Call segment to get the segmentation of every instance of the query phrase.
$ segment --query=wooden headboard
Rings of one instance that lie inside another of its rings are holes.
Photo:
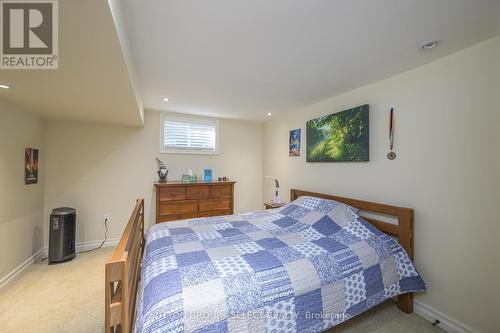
[[[108,333],[114,332],[131,333],[134,323],[136,298],[141,269],[141,265],[144,248],[144,200],[138,197],[136,204],[121,238],[113,254],[107,262],[105,266],[105,332]]]
[[[290,200],[292,201],[301,196],[309,196],[322,198],[341,202],[353,207],[360,209],[359,214],[378,229],[387,234],[397,237],[400,244],[405,249],[409,256],[413,259],[414,255],[413,241],[414,237],[413,226],[414,213],[413,209],[371,202],[331,195],[295,189],[291,189]],[[403,312],[410,313],[413,311],[413,293],[408,293],[398,297],[398,306]],[[380,214],[391,217],[397,218],[398,224],[394,224],[386,222],[370,217],[363,215],[366,213],[371,213]]]

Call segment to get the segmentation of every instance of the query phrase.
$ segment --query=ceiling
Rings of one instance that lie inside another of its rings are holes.
[[[59,2],[59,70],[0,70],[0,83],[10,84],[14,89],[6,90],[0,89],[0,99],[46,118],[104,122],[138,126],[143,126],[142,110],[135,95],[122,50],[117,30],[107,1],[97,0],[65,0]]]
[[[281,114],[416,67],[500,34],[500,0],[349,0],[249,0],[245,1],[223,0],[150,0],[146,1],[124,0],[124,18],[139,90],[145,108],[214,116],[258,120],[266,120],[266,112]],[[441,46],[431,51],[418,49],[425,42],[436,39],[442,40]],[[171,100],[166,103],[160,99],[165,96]]]
[[[274,116],[285,113],[416,67],[500,34],[500,1],[496,0],[306,0],[147,0],[65,0],[59,2],[59,70],[0,70],[0,83],[12,85],[13,89],[0,91],[1,99],[47,118],[102,122],[139,126],[143,124],[143,108],[220,117],[265,121],[269,111]],[[442,40],[441,46],[431,51],[424,51],[419,48],[423,43],[435,39]],[[162,97],[169,97],[169,102],[162,101]]]

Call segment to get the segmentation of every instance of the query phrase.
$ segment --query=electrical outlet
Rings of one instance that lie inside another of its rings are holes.
[[[105,222],[110,223],[111,221],[111,215],[109,214],[105,214],[104,217],[104,222],[107,223]]]

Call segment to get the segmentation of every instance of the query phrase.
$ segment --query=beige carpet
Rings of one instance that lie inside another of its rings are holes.
[[[32,332],[43,333],[56,333],[103,332],[104,312],[104,263],[113,250],[109,248],[79,255],[72,261],[64,264],[47,266],[47,262],[39,262],[33,265],[18,279],[0,293],[0,333],[28,333]],[[336,328],[333,332],[344,333],[361,333],[365,332],[386,333],[411,333],[444,332],[415,314],[407,315],[399,311],[394,303],[388,302]]]

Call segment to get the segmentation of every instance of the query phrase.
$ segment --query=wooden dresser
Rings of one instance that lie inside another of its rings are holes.
[[[156,223],[192,218],[233,214],[234,210],[234,186],[235,182],[231,181],[221,182],[216,181],[209,183],[203,182],[191,183],[173,182],[159,183],[155,183],[156,193]]]

